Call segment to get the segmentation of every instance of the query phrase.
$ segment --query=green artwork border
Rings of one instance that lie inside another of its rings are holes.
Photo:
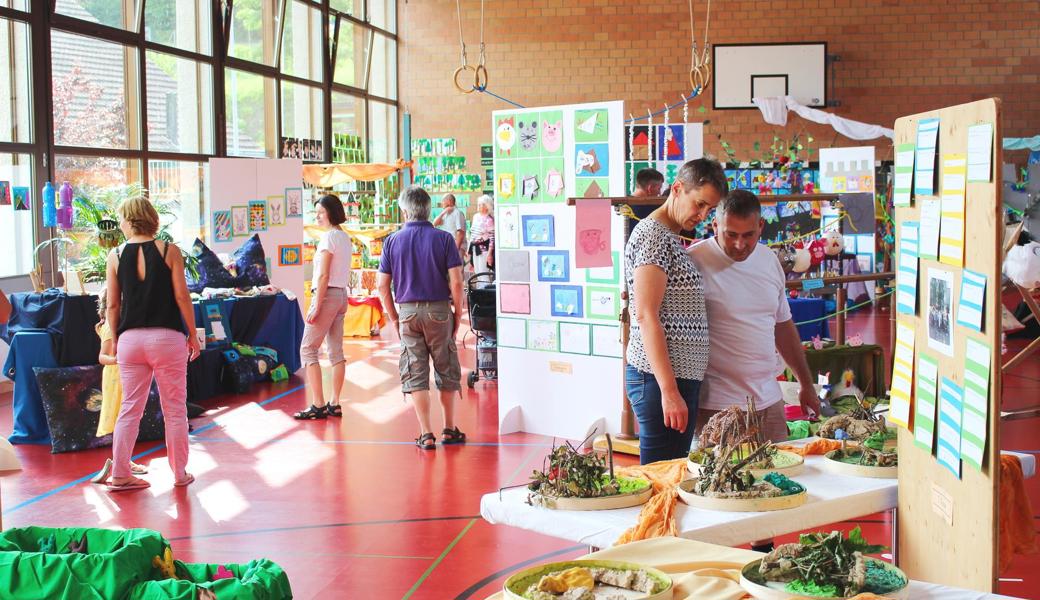
[[[623,354],[596,354],[595,351],[593,341],[595,337],[593,334],[590,339],[590,350],[593,356],[596,356],[610,358],[622,358]],[[614,325],[592,324],[593,328],[599,327],[600,328],[608,328],[614,330],[619,330],[620,326]],[[592,332],[590,329],[590,336]]]
[[[527,324],[526,326],[527,319],[511,317],[506,317],[498,316],[498,322],[506,320],[516,321],[520,321],[524,323],[523,329],[525,338],[523,346],[512,346],[505,343],[499,340],[499,345],[502,347],[522,349],[526,349],[527,339]],[[499,325],[499,331],[501,328]]]
[[[592,269],[588,268],[584,269],[585,273],[585,281],[588,283],[607,284],[618,285],[620,282],[620,251],[612,251],[611,254],[613,266],[613,274],[611,279],[598,279],[592,276]]]
[[[545,319],[527,319],[525,333],[526,337],[527,349],[529,350],[541,352],[559,352],[559,322]],[[531,346],[531,337],[530,330],[532,322],[550,323],[556,329],[556,341],[555,348],[550,350],[547,349],[535,348]]]
[[[588,356],[592,355],[592,324],[572,321],[561,321],[557,329],[558,348],[560,348],[559,352],[565,354]],[[575,352],[564,350],[562,344],[562,334],[559,332],[563,325],[576,325],[586,327],[588,335],[588,352]]]
[[[587,286],[585,290],[585,319],[591,319],[617,321],[620,310],[620,291],[618,287],[608,286]],[[611,292],[614,298],[612,316],[601,316],[596,314],[591,310],[592,304],[592,297],[594,292]]]

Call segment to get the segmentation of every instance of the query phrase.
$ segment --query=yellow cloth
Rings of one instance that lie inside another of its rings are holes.
[[[341,183],[353,181],[375,181],[384,179],[404,168],[411,168],[414,162],[398,159],[395,164],[379,163],[336,164],[320,165],[304,165],[303,170],[303,179],[312,185],[319,187],[331,187]]]
[[[383,316],[382,310],[367,304],[348,306],[344,319],[344,336],[348,337],[352,336],[357,337],[370,337],[373,329],[380,329],[385,323]]]
[[[113,433],[118,414],[120,410],[123,393],[120,378],[119,367],[115,365],[105,365],[102,374],[102,403],[96,436],[101,437]],[[113,335],[107,323],[103,323],[98,325],[98,331],[103,345],[106,341],[113,339]]]
[[[652,496],[642,508],[636,525],[625,531],[615,544],[620,545],[635,541],[664,536],[674,536],[678,534],[675,518],[677,499],[676,486],[684,479],[687,462],[686,458],[667,460],[644,465],[621,468],[616,470],[617,476],[646,478],[652,482],[654,491]]]

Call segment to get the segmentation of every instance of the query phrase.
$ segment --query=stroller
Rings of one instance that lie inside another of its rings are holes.
[[[473,275],[468,279],[467,294],[471,330],[477,339],[476,354],[476,369],[467,375],[467,386],[472,389],[480,379],[497,380],[497,340],[496,289],[493,272],[485,272]]]

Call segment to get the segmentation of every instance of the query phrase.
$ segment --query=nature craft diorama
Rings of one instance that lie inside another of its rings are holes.
[[[886,547],[867,543],[858,527],[849,532],[847,537],[838,531],[802,534],[799,542],[780,545],[764,557],[748,563],[741,571],[741,585],[752,597],[762,600],[783,600],[796,597],[831,599],[850,598],[862,593],[881,595],[892,600],[907,598],[909,580],[903,572],[894,566],[866,555],[882,552]]]
[[[841,448],[828,452],[825,456],[824,466],[833,472],[856,476],[879,478],[895,478],[899,475],[897,470],[898,462],[897,448],[893,444],[894,440],[890,440],[886,432],[875,432],[860,444],[853,444],[843,439]]]
[[[504,584],[504,596],[511,600],[663,600],[673,598],[672,579],[664,572],[648,567],[631,563],[603,560],[574,560],[548,564],[524,570],[508,578]]]
[[[692,476],[699,476],[705,463],[709,461],[716,461],[725,450],[729,449],[730,463],[737,464],[747,461],[744,468],[756,477],[762,477],[771,472],[781,472],[789,477],[801,471],[805,459],[795,453],[779,450],[774,447],[771,440],[765,440],[761,428],[760,420],[756,411],[754,399],[748,398],[747,411],[735,405],[714,415],[703,428],[699,440],[699,447],[689,453],[688,468]]]

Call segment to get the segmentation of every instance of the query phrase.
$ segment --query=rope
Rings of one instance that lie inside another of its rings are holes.
[[[793,323],[797,326],[815,323],[820,321],[827,320],[841,314],[847,313],[858,309],[868,304],[872,304],[878,300],[894,293],[894,289],[879,295],[872,299],[835,312],[835,313],[821,317],[809,320]]]
[[[477,89],[478,92],[484,93],[518,108],[526,108],[519,104],[508,99],[498,95],[486,89]]]
[[[461,8],[461,0],[456,0],[457,13],[459,32],[461,55],[461,66],[465,67],[467,63],[466,54],[466,47],[464,42],[462,25]]]

